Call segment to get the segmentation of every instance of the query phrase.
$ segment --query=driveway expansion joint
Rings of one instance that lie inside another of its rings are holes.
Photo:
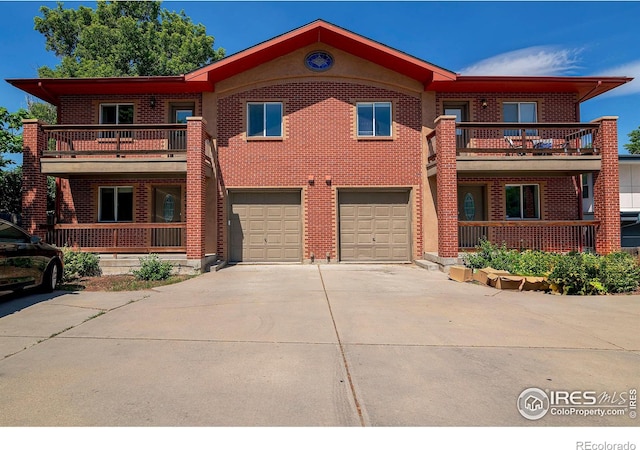
[[[328,295],[322,273],[320,265],[318,265],[318,270],[329,312],[338,343],[339,349],[341,354],[349,385],[358,416],[361,426],[366,426],[360,402],[356,393],[355,388],[342,342],[336,325],[335,320]]]

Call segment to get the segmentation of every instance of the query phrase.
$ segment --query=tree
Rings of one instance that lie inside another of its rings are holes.
[[[630,132],[628,135],[630,141],[628,144],[624,144],[625,149],[626,149],[632,154],[640,154],[640,126],[638,128]]]
[[[22,199],[21,195],[22,177],[22,172],[21,167],[17,167],[8,171],[0,172],[0,191],[2,194],[0,197],[0,212],[5,212],[19,215],[21,212],[21,203]]]
[[[10,114],[6,108],[0,106],[0,173],[7,164],[13,164],[13,161],[4,157],[5,154],[12,153],[22,153],[22,120],[31,116],[27,110],[22,109]]]
[[[80,5],[77,10],[63,8],[63,3],[58,3],[56,8],[40,7],[43,17],[35,17],[35,27],[46,39],[46,49],[55,53],[62,61],[54,68],[43,66],[38,69],[39,77],[92,77],[176,75],[189,72],[224,57],[224,49],[213,49],[214,38],[207,35],[203,24],[195,24],[183,12],[177,13],[162,9],[159,1],[98,1],[96,10]]]

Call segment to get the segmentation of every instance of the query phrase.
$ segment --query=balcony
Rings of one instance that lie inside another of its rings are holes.
[[[477,176],[499,172],[507,172],[511,175],[533,175],[540,174],[560,176],[568,176],[601,170],[600,150],[595,143],[600,125],[596,123],[493,123],[467,122],[456,124],[456,164],[457,172]],[[434,131],[428,137],[429,154],[427,167],[429,177],[436,174],[437,151]]]
[[[42,125],[47,145],[41,155],[41,171],[48,175],[66,177],[77,174],[89,175],[110,173],[153,174],[186,174],[187,124],[155,124],[153,125]]]

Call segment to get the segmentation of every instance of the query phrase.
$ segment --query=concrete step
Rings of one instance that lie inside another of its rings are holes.
[[[415,260],[414,262],[417,266],[430,271],[441,271],[441,269],[440,265],[434,262],[429,261],[425,260]]]

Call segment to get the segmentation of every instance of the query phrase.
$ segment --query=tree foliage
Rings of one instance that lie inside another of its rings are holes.
[[[224,49],[213,49],[214,38],[207,35],[203,24],[195,24],[183,12],[177,13],[161,8],[159,1],[98,1],[96,10],[82,5],[75,9],[65,9],[62,3],[58,3],[56,8],[40,7],[41,17],[35,17],[35,28],[46,38],[46,49],[55,53],[62,61],[54,68],[43,66],[38,69],[40,77],[96,77],[176,75],[189,72],[224,57]]]
[[[630,132],[628,135],[630,141],[628,144],[624,144],[625,149],[626,149],[632,154],[640,154],[640,126],[638,128]]]
[[[22,120],[32,116],[26,109],[21,109],[11,114],[5,107],[0,107],[0,173],[6,165],[14,163],[3,156],[8,153],[22,153]]]

